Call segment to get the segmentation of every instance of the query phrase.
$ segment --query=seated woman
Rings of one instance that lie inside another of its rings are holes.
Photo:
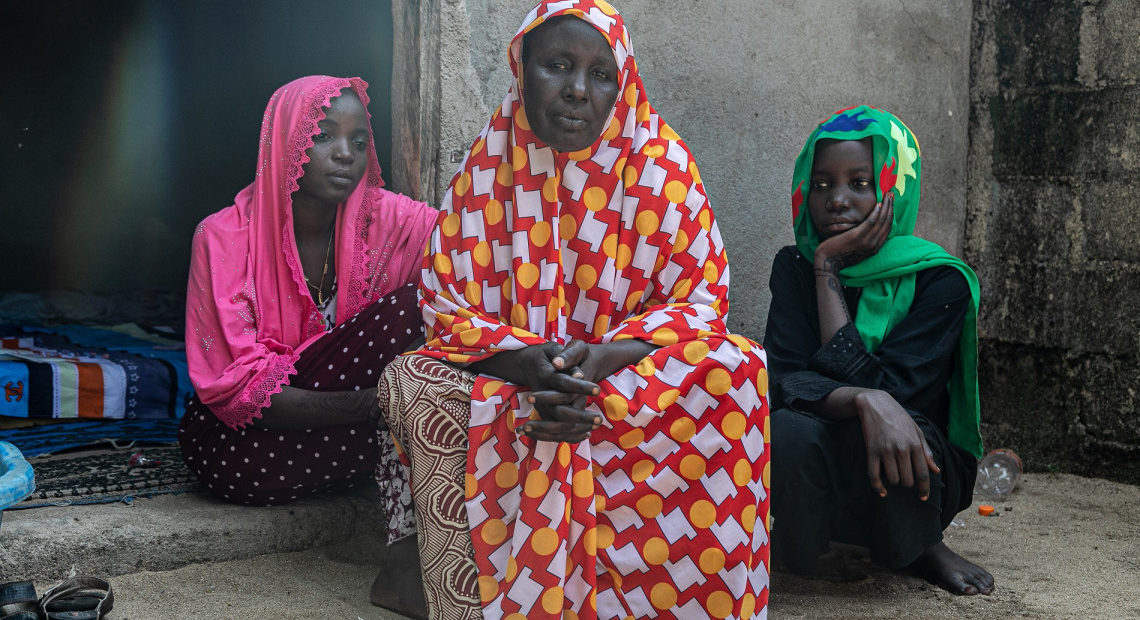
[[[765,617],[767,608],[767,376],[761,347],[726,330],[728,270],[723,244],[690,151],[648,102],[621,16],[603,0],[547,1],[530,11],[508,49],[516,82],[472,147],[444,201],[439,225],[431,236],[421,292],[428,341],[424,348],[391,364],[380,379],[381,408],[410,461],[426,593],[432,618],[514,617]]]
[[[392,539],[413,532],[411,515],[405,515],[406,480],[387,431],[377,434],[375,384],[384,366],[422,337],[416,290],[424,247],[438,212],[429,206],[383,189],[367,111],[366,83],[362,79],[309,76],[286,84],[272,96],[263,117],[256,180],[237,195],[234,204],[204,219],[194,235],[187,301],[186,338],[189,372],[197,392],[183,420],[178,438],[186,463],[210,492],[226,501],[252,505],[278,504],[356,483],[374,473],[385,493]]]
[[[810,573],[831,540],[869,547],[873,560],[892,569],[911,568],[933,583],[957,594],[990,593],[994,580],[988,572],[956,555],[942,542],[944,530],[957,512],[970,505],[981,441],[976,377],[978,284],[971,268],[933,243],[913,236],[919,200],[920,152],[916,138],[902,122],[890,114],[866,105],[837,112],[812,133],[794,166],[792,205],[796,245],[783,248],[774,259],[770,284],[772,299],[764,342],[772,374],[773,556],[797,572]]]

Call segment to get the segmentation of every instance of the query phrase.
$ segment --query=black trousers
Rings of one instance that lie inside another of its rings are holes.
[[[810,574],[831,540],[867,547],[874,561],[893,570],[911,564],[926,549],[942,540],[942,533],[959,511],[970,506],[976,474],[976,458],[949,442],[942,431],[919,413],[909,412],[924,436],[942,473],[932,474],[930,495],[927,501],[920,501],[915,488],[887,487],[887,497],[880,497],[872,490],[867,473],[867,455],[859,420],[829,421],[811,414],[783,408],[771,414],[771,467],[772,553],[795,572]]]

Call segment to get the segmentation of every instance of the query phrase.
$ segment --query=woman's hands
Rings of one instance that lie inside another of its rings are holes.
[[[566,346],[553,342],[529,346],[522,349],[500,352],[468,367],[473,371],[494,376],[533,389],[528,399],[535,407],[542,419],[527,421],[521,428],[521,432],[537,440],[576,442],[583,440],[602,422],[599,414],[585,411],[586,400],[592,395],[599,393],[600,389],[596,383],[584,379],[584,373],[575,366],[585,353],[587,345],[579,341],[573,341]]]
[[[636,363],[654,351],[659,347],[648,342],[632,339],[627,339],[608,343],[588,344],[578,340],[572,340],[559,358],[554,358],[555,367],[564,368],[573,375],[576,370],[581,371],[584,379],[596,383],[614,374],[622,368]],[[576,362],[574,356],[580,356]]]
[[[882,497],[887,495],[886,484],[907,487],[917,487],[919,498],[923,501],[928,499],[930,491],[930,472],[940,472],[923,434],[906,410],[889,394],[880,390],[860,389],[853,396],[852,403],[861,423],[867,454],[867,469],[871,487]]]
[[[823,240],[817,247],[814,257],[814,265],[817,270],[826,270],[835,274],[845,267],[855,264],[877,253],[887,239],[893,224],[893,193],[888,192],[882,201],[876,204],[866,218],[855,227]]]
[[[573,340],[564,346],[553,342],[512,351],[504,351],[471,366],[472,370],[530,387],[532,391],[528,398],[542,419],[524,422],[520,432],[536,440],[576,443],[589,437],[589,433],[602,424],[601,414],[585,410],[588,398],[601,392],[598,383],[618,370],[636,362],[657,347],[641,341],[629,340],[603,344],[589,344],[579,340]]]

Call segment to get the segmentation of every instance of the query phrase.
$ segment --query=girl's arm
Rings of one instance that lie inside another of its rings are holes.
[[[851,229],[821,242],[815,251],[814,264],[820,334],[820,344],[826,344],[845,325],[851,322],[850,313],[844,300],[839,274],[844,267],[854,264],[878,252],[886,240],[891,229],[893,218],[893,193],[887,193],[882,202],[877,204],[862,223]]]
[[[375,386],[366,389],[322,392],[306,390],[284,384],[281,392],[272,396],[270,406],[262,410],[262,415],[251,422],[252,426],[271,430],[293,430],[362,423],[381,419],[377,402],[377,392]]]
[[[282,386],[281,392],[273,395],[269,406],[261,410],[261,417],[256,418],[250,423],[255,427],[277,430],[290,430],[316,428],[348,424],[367,423],[381,429],[387,427],[378,404],[376,386],[352,390],[326,391],[307,390],[286,384]],[[422,343],[424,338],[420,337],[405,346],[405,351],[416,350]]]
[[[930,488],[930,472],[940,472],[924,436],[908,412],[889,394],[880,390],[846,386],[833,391],[820,403],[816,413],[831,420],[858,416],[866,445],[869,484],[881,498],[887,495],[886,483],[906,487],[915,487],[922,502],[928,499]]]

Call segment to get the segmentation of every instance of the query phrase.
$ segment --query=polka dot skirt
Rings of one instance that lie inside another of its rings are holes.
[[[390,537],[397,538],[414,531],[406,472],[399,462],[389,433],[361,424],[281,431],[247,426],[237,431],[221,423],[196,396],[190,402],[179,431],[179,442],[186,464],[209,492],[228,502],[250,505],[271,505],[285,503],[308,496],[352,488],[373,476],[381,487],[390,523]],[[415,285],[408,285],[364,308],[360,313],[334,328],[301,353],[290,386],[315,391],[338,391],[374,388],[384,367],[423,334]]]

